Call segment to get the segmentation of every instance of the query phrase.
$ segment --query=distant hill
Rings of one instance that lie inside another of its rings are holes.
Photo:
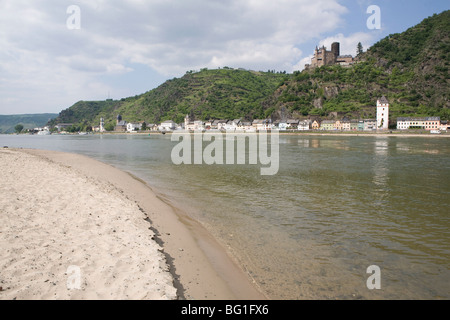
[[[450,92],[448,67],[450,62],[450,10],[437,15],[433,15],[417,25],[400,34],[389,35],[374,45],[366,52],[357,57],[354,65],[348,68],[337,65],[318,68],[290,74],[267,72],[260,72],[226,68],[215,70],[204,69],[199,72],[188,72],[182,77],[167,81],[157,88],[140,95],[115,101],[81,101],[61,112],[51,125],[59,122],[74,123],[84,127],[98,125],[100,117],[104,117],[106,125],[112,126],[117,115],[121,114],[125,121],[145,121],[149,123],[157,123],[170,119],[180,123],[187,113],[198,120],[241,118],[251,120],[256,118],[271,117],[275,119],[291,117],[295,118],[316,117],[328,118],[348,116],[354,118],[375,117],[375,104],[378,97],[385,95],[391,104],[391,122],[398,116],[439,116],[444,119],[450,119]]]
[[[0,115],[0,133],[12,133],[15,131],[14,128],[17,124],[22,124],[24,127],[24,129],[29,129],[37,127],[42,127],[46,125],[50,120],[56,118],[59,114],[47,113],[42,114],[31,114],[9,115]]]

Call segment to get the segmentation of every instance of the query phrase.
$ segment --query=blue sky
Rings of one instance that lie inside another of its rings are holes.
[[[272,70],[292,72],[303,68],[309,61],[316,45],[330,46],[333,41],[340,41],[342,54],[355,54],[357,42],[362,42],[365,49],[389,34],[402,32],[432,15],[450,9],[450,0],[417,1],[395,0],[141,0],[118,1],[112,0],[0,0],[0,114],[59,112],[80,100],[102,100],[108,97],[118,99],[143,93],[158,86],[168,79],[183,76],[186,71],[207,68],[231,67],[265,71]],[[371,5],[378,5],[381,15],[381,29],[367,29],[367,8]],[[75,4],[80,10],[79,15],[66,9]]]

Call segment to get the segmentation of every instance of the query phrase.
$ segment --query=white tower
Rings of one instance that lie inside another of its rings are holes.
[[[388,129],[389,121],[389,103],[385,96],[382,96],[381,98],[377,100],[377,130],[386,130]]]
[[[103,116],[100,120],[100,132],[105,132],[104,125],[104,120]]]

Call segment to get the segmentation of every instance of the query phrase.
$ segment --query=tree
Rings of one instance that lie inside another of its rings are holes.
[[[17,133],[21,133],[24,128],[25,127],[21,124],[19,124],[15,126],[15,132]]]
[[[143,122],[142,125],[141,129],[142,131],[146,131],[147,130],[147,126],[146,122]]]
[[[105,128],[106,131],[114,131],[115,128],[113,124],[110,123],[106,125]]]
[[[363,47],[360,41],[357,46],[357,56],[360,56],[363,52]]]

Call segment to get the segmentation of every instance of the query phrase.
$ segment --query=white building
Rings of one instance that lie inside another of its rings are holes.
[[[440,117],[430,117],[414,118],[404,117],[400,117],[398,118],[397,119],[397,129],[400,130],[417,129],[428,130],[439,130],[441,127],[441,122]]]
[[[377,100],[377,130],[387,130],[389,125],[389,103],[385,96],[384,96]]]
[[[253,128],[257,131],[264,131],[271,130],[274,128],[270,119],[255,119],[252,124]]]
[[[104,132],[106,131],[104,125],[104,119],[103,116],[100,120],[99,132]]]
[[[220,130],[226,130],[226,125],[228,121],[229,120],[218,120],[217,123],[217,129]]]
[[[287,129],[296,130],[298,128],[299,120],[295,119],[288,119],[287,122]]]
[[[167,120],[167,121],[162,122],[159,128],[161,132],[162,131],[173,131],[176,127],[177,126],[176,123],[171,120]]]
[[[309,131],[310,129],[310,125],[311,121],[309,120],[303,120],[305,121],[300,121],[298,124],[298,128],[296,128],[300,131]]]
[[[205,130],[204,122],[200,120],[196,120],[198,121],[194,121],[194,131],[196,131],[201,130],[201,131]]]
[[[229,120],[225,125],[224,129],[227,131],[235,131],[241,128],[241,120],[239,119],[235,119],[233,120]]]
[[[286,120],[281,120],[278,125],[278,129],[281,131],[286,131],[288,126],[288,124]]]
[[[142,129],[142,123],[127,123],[127,131],[130,132],[138,131]]]
[[[254,129],[252,125],[252,122],[241,122],[241,129],[245,131],[246,132],[254,132]]]
[[[410,122],[411,118],[400,117],[398,118],[397,119],[397,130],[408,130],[410,127]]]

